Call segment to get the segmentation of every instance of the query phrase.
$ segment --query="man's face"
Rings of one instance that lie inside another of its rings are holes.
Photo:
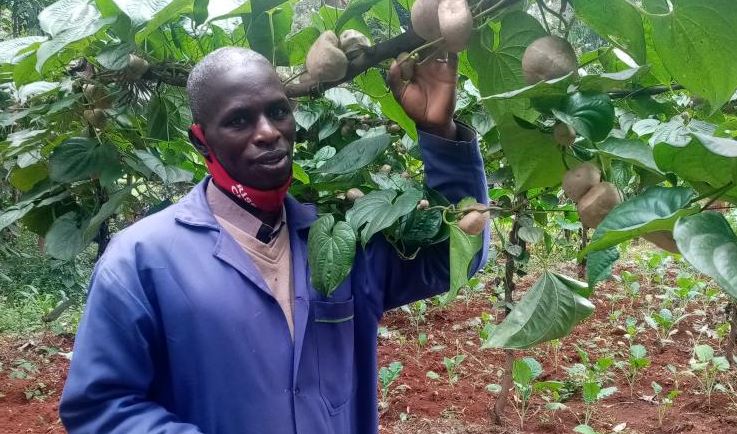
[[[256,189],[269,190],[282,186],[291,174],[292,152],[296,130],[291,105],[275,72],[271,66],[262,62],[254,62],[248,65],[240,66],[223,71],[215,82],[207,85],[208,96],[203,108],[204,115],[201,123],[207,142],[225,169],[236,181]]]

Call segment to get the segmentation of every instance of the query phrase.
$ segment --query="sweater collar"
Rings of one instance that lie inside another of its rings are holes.
[[[176,205],[175,219],[179,222],[186,225],[200,227],[206,227],[212,229],[219,230],[219,226],[208,203],[207,198],[206,190],[211,177],[208,175],[201,181],[186,195]],[[288,195],[284,202],[287,222],[289,226],[297,230],[308,229],[317,219],[317,214],[315,206],[311,204],[303,204],[298,201],[292,196]]]

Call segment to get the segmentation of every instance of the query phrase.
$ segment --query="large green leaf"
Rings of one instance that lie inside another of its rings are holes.
[[[713,153],[724,157],[733,158],[737,157],[737,141],[732,139],[716,137],[700,133],[694,133],[694,136],[701,142],[704,147]]]
[[[571,0],[577,16],[600,35],[609,40],[632,56],[635,61],[642,65],[646,64],[646,52],[645,37],[642,19],[636,8],[626,0]]]
[[[310,269],[311,280],[313,287],[327,297],[333,292],[350,273],[356,252],[356,236],[354,231],[348,223],[341,221],[335,223],[333,215],[325,215],[316,221],[310,228],[308,239],[308,258]]]
[[[322,165],[318,170],[321,172],[331,174],[345,174],[354,172],[370,164],[388,148],[392,141],[392,136],[388,134],[383,134],[379,135],[364,137],[353,142],[342,149],[333,157]]]
[[[535,188],[543,188],[555,186],[560,183],[566,169],[562,161],[562,154],[552,135],[543,133],[536,129],[523,129],[512,120],[506,120],[498,125],[501,144],[505,155],[513,172],[517,191],[525,191]]]
[[[136,27],[140,27],[153,19],[155,15],[163,10],[176,0],[113,0],[117,7],[129,17],[133,26]]]
[[[193,177],[193,173],[178,167],[167,165],[150,152],[142,150],[135,150],[134,152],[147,168],[154,172],[165,184],[172,184],[182,182],[187,182],[191,181]]]
[[[578,92],[569,96],[564,110],[561,111],[553,109],[553,113],[558,119],[574,128],[578,134],[591,140],[597,142],[604,140],[612,129],[614,125],[615,116],[613,103],[608,95],[603,93],[584,93]]]
[[[376,68],[371,69],[355,78],[354,82],[359,89],[380,105],[382,115],[397,123],[413,140],[417,140],[417,132],[415,124],[407,115],[400,105],[386,86],[384,80]]]
[[[421,190],[409,189],[397,196],[397,192],[393,190],[380,190],[374,191],[357,200],[354,205],[346,214],[346,220],[353,228],[356,233],[360,233],[363,246],[368,243],[372,236],[384,229],[388,228],[403,216],[413,211],[423,196]]]
[[[355,17],[359,17],[370,9],[382,0],[351,0],[335,24],[335,31],[339,34],[342,29],[342,27]]]
[[[521,60],[525,50],[532,42],[541,37],[546,36],[546,32],[535,18],[521,11],[506,14],[502,19],[500,32],[497,23],[489,23],[483,27],[472,36],[468,49],[468,59],[472,67],[478,72],[478,79],[474,84],[484,96],[495,95],[519,89],[525,86],[521,66]],[[503,100],[489,99],[485,100],[485,105],[494,119],[498,121],[503,117],[509,114],[514,114],[522,118],[530,120],[531,112],[529,101],[517,98],[512,100]]]
[[[131,188],[125,188],[110,196],[107,202],[104,203],[98,211],[91,219],[84,232],[84,239],[90,241],[96,236],[102,223],[110,217],[114,215],[125,200],[131,196]]]
[[[12,170],[9,180],[12,185],[22,191],[27,191],[40,181],[48,177],[48,170],[45,164],[41,163],[37,163],[24,168],[17,167]]]
[[[273,9],[281,5],[288,0],[251,0],[252,5],[252,9],[253,15],[258,15]]]
[[[397,226],[395,237],[401,245],[403,251],[408,257],[415,253],[419,248],[433,244],[438,241],[443,222],[442,213],[440,210],[415,210],[402,218]]]
[[[0,231],[16,221],[22,218],[31,211],[34,207],[33,203],[19,203],[4,210],[0,215]]]
[[[115,147],[111,145],[86,138],[72,138],[59,145],[49,157],[49,175],[52,180],[62,183],[68,183],[100,176],[112,166],[117,166],[119,155]]]
[[[141,45],[147,36],[184,13],[188,13],[192,12],[192,0],[166,0],[166,5],[161,9],[155,12],[153,16],[140,31],[136,34],[135,39],[138,44]]]
[[[737,299],[737,237],[724,216],[715,212],[706,212],[683,218],[677,222],[674,231],[674,237],[678,247],[684,257],[697,270],[712,277],[733,299]]]
[[[469,268],[475,256],[480,250],[483,244],[483,239],[481,235],[468,235],[455,224],[450,226],[450,287],[448,292],[443,298],[443,304],[449,303],[455,298],[462,287],[468,284],[469,278]]]
[[[60,0],[46,8],[39,14],[39,24],[44,31],[52,36],[52,39],[42,43],[36,53],[37,60],[36,69],[40,72],[47,60],[69,44],[95,34],[105,26],[113,22],[115,18],[103,18],[94,4],[94,0]]]
[[[28,36],[12,39],[11,39],[0,42],[0,64],[10,63],[13,62],[18,53],[36,43],[45,41],[47,38],[43,36]]]
[[[574,290],[570,286],[572,278],[561,279],[554,273],[545,270],[539,280],[527,292],[501,324],[495,328],[488,342],[484,343],[484,347],[519,349],[528,348],[538,344],[568,335],[574,326],[589,316],[594,311],[594,305],[587,299],[581,296]],[[574,287],[586,286],[579,282]]]
[[[616,72],[598,74],[592,74],[581,77],[579,85],[579,89],[583,92],[606,92],[614,90],[619,90],[631,88],[636,83],[649,71],[649,66],[641,66]]]
[[[71,260],[75,258],[77,254],[81,253],[89,242],[84,239],[84,224],[76,212],[72,211],[63,215],[55,220],[45,238],[46,242],[45,246],[47,254],[55,258],[63,260]]]
[[[662,231],[671,231],[675,223],[680,217],[694,213],[698,209],[686,208],[694,197],[694,192],[690,188],[678,187],[670,188],[655,186],[615,207],[604,219],[596,229],[591,241],[586,248],[579,253],[579,259],[585,256],[590,252],[607,249],[623,242],[651,232]]]
[[[483,97],[483,99],[502,99],[525,98],[529,99],[533,98],[562,97],[567,95],[567,90],[573,83],[573,75],[570,74],[563,77],[547,81],[541,81],[531,85],[518,89],[494,95]]]
[[[647,144],[638,140],[622,139],[611,137],[600,144],[598,152],[613,158],[618,159],[648,170],[657,174],[663,174],[658,168],[653,156],[653,149]]]
[[[608,279],[611,276],[614,263],[619,259],[619,252],[616,246],[608,249],[592,252],[587,256],[586,265],[586,271],[588,284],[590,289],[593,290],[598,282]]]
[[[208,10],[209,0],[194,0],[193,7],[193,16],[196,26],[198,26],[206,21],[208,17]]]
[[[678,83],[711,102],[714,112],[731,98],[737,87],[737,34],[734,29],[737,24],[737,8],[732,0],[671,0],[673,8],[669,13],[664,13],[663,0],[645,0],[645,6],[651,11],[660,12],[649,17],[653,30],[652,37],[656,49],[662,62]]]
[[[653,150],[653,154],[658,167],[664,172],[672,172],[691,184],[699,193],[706,193],[725,186],[729,183],[737,180],[737,158],[728,158],[711,152],[701,144],[700,140],[693,140],[690,144],[684,147],[674,147],[664,143],[656,145]],[[737,203],[737,187],[724,193],[724,198],[733,202]]]
[[[293,15],[293,8],[288,3],[276,9],[270,10],[257,15],[252,16],[252,21],[249,27],[247,37],[251,48],[263,55],[275,65],[289,66],[289,56],[287,50],[286,37],[291,31]]]
[[[313,43],[316,41],[320,34],[320,31],[314,27],[307,27],[296,33],[287,39],[286,44],[286,48],[289,55],[289,60],[292,65],[298,64],[302,64],[306,61],[306,56]]]

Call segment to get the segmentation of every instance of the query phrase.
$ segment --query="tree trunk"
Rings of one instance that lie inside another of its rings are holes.
[[[726,308],[726,313],[728,321],[730,325],[730,332],[728,336],[725,351],[725,356],[733,369],[737,369],[737,360],[735,357],[735,348],[737,345],[737,303],[733,302],[729,302]]]
[[[581,236],[580,250],[582,250],[587,246],[588,242],[588,230],[585,226],[580,230]],[[587,261],[585,257],[578,265],[578,274],[579,278],[584,279],[586,276],[586,269]]]
[[[505,354],[505,361],[504,374],[502,378],[501,390],[498,395],[495,404],[493,417],[496,424],[501,424],[503,415],[513,386],[512,370],[514,359],[514,354],[512,350],[504,350]],[[512,296],[516,286],[514,280],[516,268],[515,263],[515,257],[509,253],[505,252],[506,259],[504,283],[505,293],[505,319],[511,311],[511,307],[513,300]],[[518,233],[520,226],[518,222],[518,216],[515,215],[512,229],[509,234],[508,244],[519,244],[522,248],[523,255],[526,247],[524,242],[519,240]]]
[[[95,237],[98,247],[96,258],[98,260],[100,259],[107,247],[110,241],[109,218],[102,222]],[[106,192],[98,182],[96,185],[96,192],[98,203],[103,204],[107,202],[109,198]]]

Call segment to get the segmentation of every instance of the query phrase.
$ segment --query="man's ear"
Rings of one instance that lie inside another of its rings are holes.
[[[204,136],[204,132],[199,124],[193,124],[188,130],[188,136],[191,142],[197,151],[201,153],[205,158],[209,158],[209,148],[206,144],[206,141]]]

